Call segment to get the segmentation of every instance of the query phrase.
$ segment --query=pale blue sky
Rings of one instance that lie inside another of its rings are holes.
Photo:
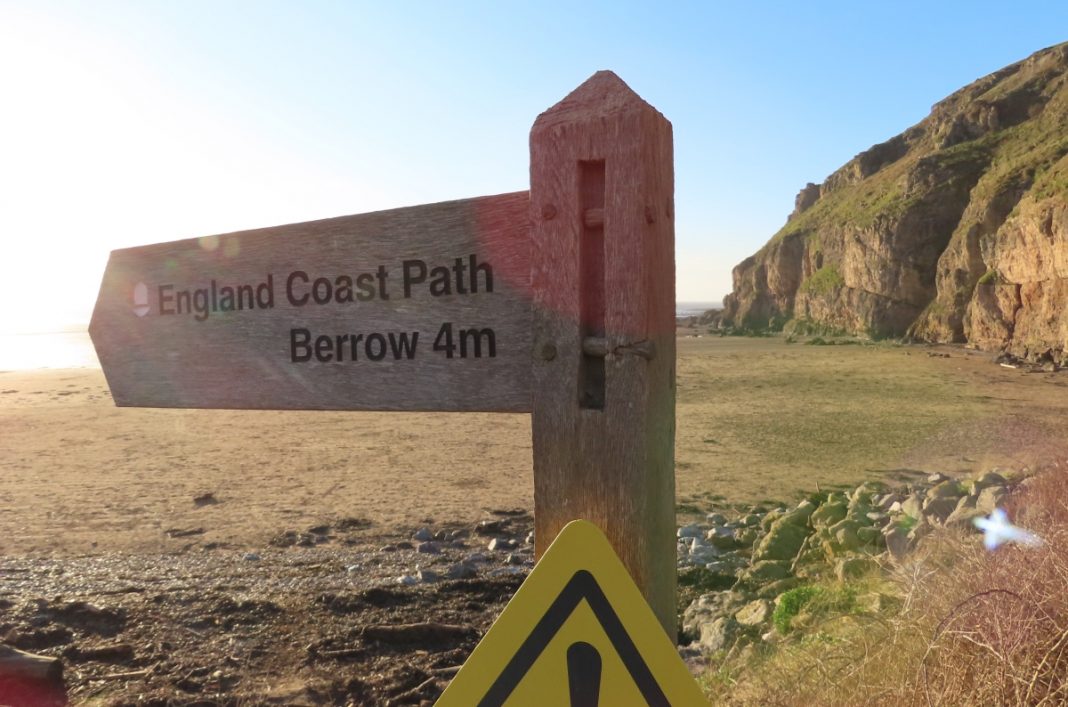
[[[933,103],[964,84],[1068,37],[1068,2],[1032,2],[1018,6],[1002,2],[681,3],[660,7],[652,3],[66,2],[0,2],[0,227],[7,273],[0,283],[0,329],[87,320],[110,248],[527,188],[527,134],[535,117],[598,69],[612,69],[673,122],[675,133],[678,299],[717,300],[730,289],[730,268],[759,247],[783,223],[798,190],[808,181],[819,181],[853,155],[923,119]]]

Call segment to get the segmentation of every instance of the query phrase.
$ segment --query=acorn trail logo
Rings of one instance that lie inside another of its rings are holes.
[[[150,311],[148,288],[144,282],[138,282],[133,289],[133,311],[139,317],[144,317]]]

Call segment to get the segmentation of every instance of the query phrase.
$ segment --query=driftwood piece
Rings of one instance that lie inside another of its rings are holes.
[[[424,698],[428,697],[435,692],[440,692],[437,683],[439,678],[431,677],[410,690],[400,694],[386,701],[386,707],[422,703]]]
[[[128,671],[102,675],[95,679],[104,680],[127,680],[148,677],[151,673],[151,669],[140,669],[142,670]]]
[[[477,636],[477,631],[469,626],[443,624],[434,622],[390,625],[368,625],[363,628],[362,635],[365,639],[376,640],[392,643],[415,643],[449,641],[462,639]]]

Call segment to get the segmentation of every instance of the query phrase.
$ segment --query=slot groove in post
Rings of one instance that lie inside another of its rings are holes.
[[[582,225],[579,250],[581,341],[591,338],[605,339],[605,265],[604,218],[605,196],[605,162],[601,161],[579,161],[579,188]],[[603,410],[605,405],[605,356],[592,355],[583,350],[579,374],[579,407],[585,409]]]

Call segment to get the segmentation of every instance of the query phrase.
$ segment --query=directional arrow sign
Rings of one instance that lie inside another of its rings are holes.
[[[533,662],[501,672],[493,690],[517,696],[538,694],[538,674],[559,680],[568,696],[533,704],[620,705],[628,694],[659,705],[657,694],[671,696],[685,673],[671,647],[677,619],[674,520],[675,347],[674,180],[671,123],[611,71],[599,71],[536,119],[530,134],[530,191],[387,211],[114,251],[106,271],[89,330],[116,404],[123,406],[331,410],[531,412],[536,551],[541,552],[571,519],[587,518],[608,535],[590,546],[591,567],[562,565],[551,586],[555,610],[525,598],[519,606],[536,606],[537,619],[563,622],[550,634],[531,634],[522,655],[536,654]],[[688,704],[694,689],[679,686],[675,704]],[[631,576],[660,620],[653,623]]]
[[[378,212],[114,251],[111,255],[89,330],[116,403],[121,406],[280,409],[530,411],[530,238],[528,193],[524,192]]]
[[[599,528],[586,521],[571,521],[558,536],[439,700],[436,707],[543,707],[548,705],[566,707],[694,707],[708,704],[660,623]]]

